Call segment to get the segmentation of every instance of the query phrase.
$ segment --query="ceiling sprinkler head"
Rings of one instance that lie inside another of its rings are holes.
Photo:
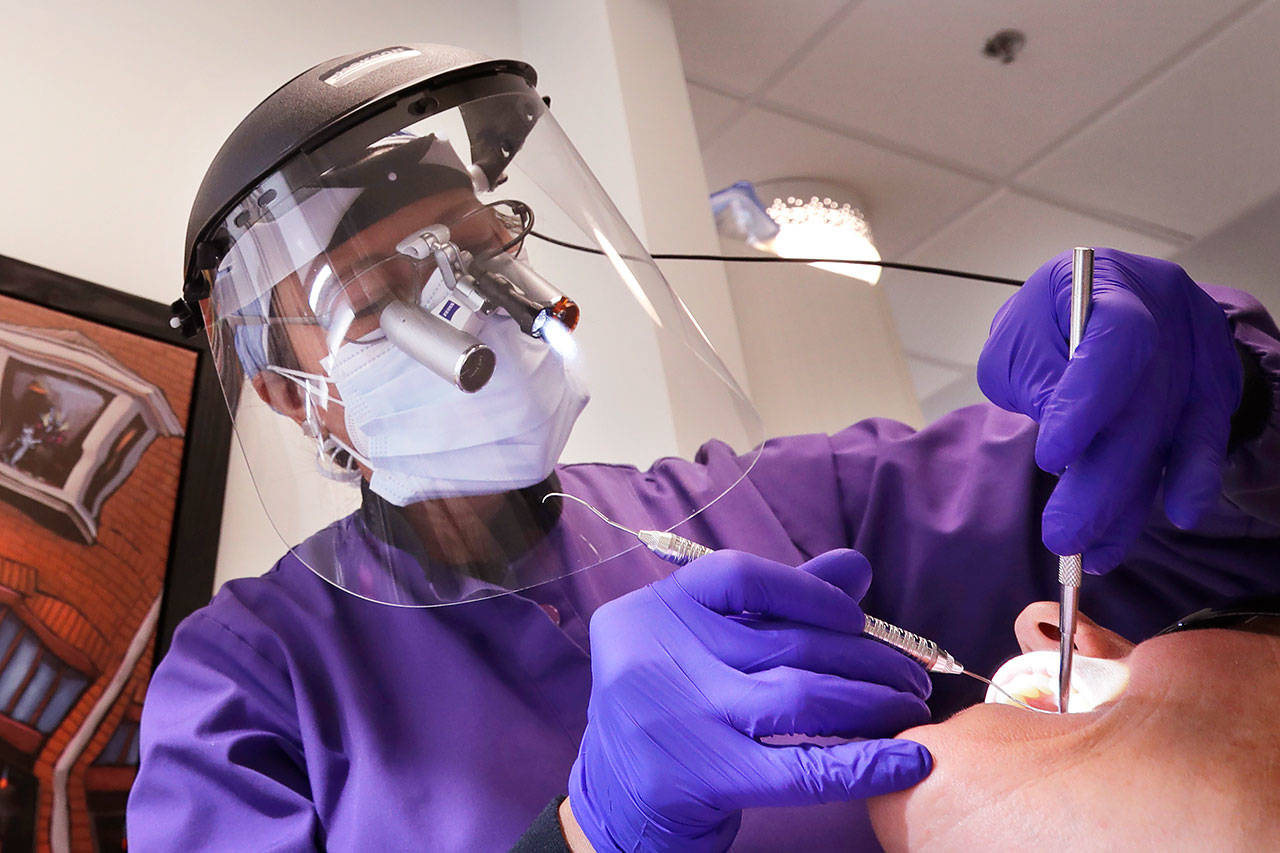
[[[983,55],[997,60],[1003,64],[1009,64],[1014,61],[1026,42],[1026,36],[1022,31],[1014,29],[1003,29],[986,40],[983,49]]]

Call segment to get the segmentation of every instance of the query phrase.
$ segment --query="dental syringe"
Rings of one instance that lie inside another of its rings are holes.
[[[865,615],[864,634],[914,659],[928,671],[945,674],[961,674],[967,672],[951,654],[932,641],[870,615]],[[654,554],[669,562],[682,566],[700,557],[713,553],[712,549],[668,531],[639,530],[630,532]]]
[[[1018,706],[1041,713],[1053,713],[1030,706],[990,680],[968,670],[949,653],[933,641],[864,613],[865,622],[862,634],[894,649],[919,663],[927,672],[955,675],[966,675],[994,688]],[[611,519],[587,501],[567,493],[551,492],[543,497],[543,501],[551,497],[567,498],[584,506],[608,524],[634,537],[657,557],[679,566],[684,566],[696,559],[714,553],[713,549],[669,531],[649,530],[632,530]]]
[[[867,614],[863,634],[895,649],[920,663],[927,671],[945,674],[969,674],[952,655],[930,640]],[[678,566],[684,566],[698,558],[713,553],[713,549],[668,531],[648,530],[632,530],[612,520],[588,502],[567,493],[552,492],[542,498],[558,497],[567,498],[583,505],[608,524],[635,537],[655,555]]]
[[[968,670],[955,659],[953,655],[933,641],[865,613],[863,634],[890,647],[916,661],[928,672],[952,675],[966,675],[992,687],[1018,706],[1027,710],[1051,714],[1055,712],[1036,708],[1019,699],[991,680]],[[668,531],[645,530],[629,531],[654,554],[669,562],[682,566],[699,557],[714,553],[712,549]],[[588,504],[568,495],[564,495],[587,505],[594,512],[616,527],[627,530],[608,519]]]

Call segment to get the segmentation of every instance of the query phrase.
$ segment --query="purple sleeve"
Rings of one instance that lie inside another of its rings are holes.
[[[1017,540],[1025,557],[1024,539],[1034,531],[1044,478],[1033,465],[1034,426],[1029,419],[988,406],[973,406],[951,413],[921,431],[885,418],[861,421],[833,435],[803,435],[769,440],[749,477],[806,558],[840,547],[853,547],[882,560],[873,563],[878,572],[894,572],[944,551],[957,558],[956,544],[970,543],[976,555],[992,547],[1007,548]]]
[[[270,648],[252,643],[203,610],[188,618],[175,633],[173,644],[150,683],[142,717],[140,769],[128,801],[127,825],[130,848],[138,850],[315,850],[323,846],[309,787],[286,670],[270,659]]]
[[[868,555],[879,577],[893,582],[877,584],[893,609],[908,603],[900,592],[904,575],[918,574],[929,565],[930,582],[951,586],[941,574],[944,566],[1008,578],[1010,570],[1042,562],[1039,514],[1055,481],[1034,466],[1035,425],[1029,418],[980,404],[953,412],[920,431],[894,421],[875,419],[859,422],[832,436],[808,435],[774,439],[766,444],[750,477],[806,558],[836,547],[854,547]],[[1257,359],[1268,408],[1255,434],[1235,447],[1228,459],[1222,506],[1195,531],[1176,531],[1157,509],[1143,538],[1221,543],[1224,554],[1230,541],[1280,538],[1280,332],[1260,304],[1246,294],[1223,287],[1203,286],[1228,312],[1238,343]],[[911,594],[925,591],[913,584]]]
[[[1224,474],[1224,497],[1237,512],[1252,520],[1256,529],[1269,528],[1273,535],[1280,535],[1280,330],[1261,304],[1249,294],[1226,287],[1200,284],[1226,311],[1238,345],[1256,360],[1266,409],[1260,432],[1235,447],[1229,456]]]
[[[749,477],[805,557],[836,547],[854,547],[869,557],[875,574],[863,607],[870,613],[935,639],[972,670],[988,673],[1018,650],[1011,626],[1018,612],[1031,601],[1057,599],[1057,559],[1041,543],[1040,513],[1057,480],[1034,466],[1035,424],[1028,418],[983,404],[958,410],[918,431],[897,422],[876,419],[860,422],[832,436],[810,435],[770,440]],[[1280,581],[1280,530],[1263,520],[1280,508],[1280,436],[1274,415],[1262,435],[1237,448],[1230,460],[1224,509],[1195,531],[1175,530],[1156,507],[1146,529],[1119,569],[1086,579],[1081,609],[1102,624],[1134,640],[1146,638],[1178,618],[1223,597],[1275,590]],[[1272,383],[1280,374],[1274,328],[1256,306],[1234,317],[1237,334],[1259,357]],[[964,679],[935,680],[934,708],[945,713],[977,699],[981,691]]]
[[[898,422],[880,419],[861,421],[831,436],[812,435],[773,440],[766,445],[750,477],[805,556],[838,547],[853,547],[867,556],[875,573],[863,606],[868,613],[938,641],[970,669],[988,673],[1017,650],[1012,631],[1013,619],[1026,603],[1056,596],[1056,575],[1039,536],[1039,511],[1051,485],[1033,464],[1034,426],[1028,418],[983,405],[961,409],[918,431]],[[978,700],[981,690],[955,678],[935,680],[931,707],[943,715]]]

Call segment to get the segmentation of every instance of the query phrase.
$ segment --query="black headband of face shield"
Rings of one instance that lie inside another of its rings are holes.
[[[1202,609],[1183,618],[1159,632],[1156,636],[1200,629],[1229,629],[1271,635],[1280,635],[1280,594],[1270,594],[1230,599],[1213,606]]]
[[[326,248],[329,253],[355,235],[408,205],[441,192],[453,189],[474,189],[470,175],[461,169],[425,159],[435,145],[448,145],[430,134],[425,137],[392,137],[374,148],[353,164],[325,175],[323,182],[325,187],[358,189],[362,190],[340,220]]]

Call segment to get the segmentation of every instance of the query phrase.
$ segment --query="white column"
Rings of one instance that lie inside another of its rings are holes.
[[[709,209],[706,183],[670,14],[664,0],[519,0],[523,56],[539,71],[539,92],[552,98],[552,111],[647,248],[653,251],[716,252],[720,249]],[[697,383],[688,382],[689,351],[657,337],[645,352],[625,354],[630,363],[610,366],[638,382],[623,399],[609,399],[620,419],[650,430],[673,430],[681,454],[688,454],[710,437],[735,437],[734,413],[702,405]],[[703,262],[665,262],[660,265],[678,295],[685,301],[734,377],[746,389],[745,369],[738,329],[723,265]],[[629,376],[642,365],[647,376]]]
[[[753,397],[768,436],[818,432],[834,433],[859,420],[871,417],[887,417],[918,427],[925,423],[883,288],[805,265],[739,264],[730,269],[731,285],[743,340],[756,344],[745,348],[746,365],[752,384]],[[724,240],[724,254],[760,254],[740,242]]]

